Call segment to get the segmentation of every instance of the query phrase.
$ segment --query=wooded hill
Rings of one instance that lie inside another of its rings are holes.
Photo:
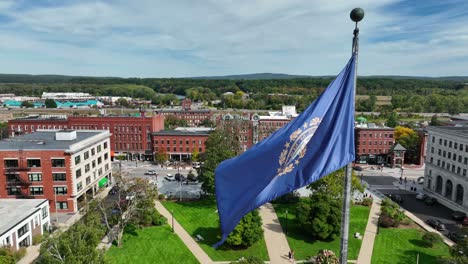
[[[14,93],[18,95],[27,95],[40,96],[44,91],[53,92],[87,92],[98,95],[128,96],[152,100],[154,104],[168,105],[171,101],[177,103],[177,95],[186,96],[196,101],[203,101],[207,103],[217,99],[222,100],[218,107],[253,109],[280,109],[283,104],[296,105],[299,111],[303,109],[315,99],[331,81],[334,77],[315,77],[297,78],[287,75],[280,75],[283,79],[253,79],[249,79],[244,75],[240,75],[226,79],[216,79],[212,77],[200,78],[127,78],[105,77],[84,77],[53,75],[28,75],[0,74],[0,93]],[[358,77],[357,91],[358,95],[369,95],[369,99],[358,101],[357,110],[362,111],[390,111],[394,109],[411,112],[448,112],[453,113],[468,112],[468,85],[466,77],[446,77],[451,80],[440,78],[424,78],[395,76],[387,77]],[[376,96],[392,96],[391,105],[376,105]],[[227,92],[231,92],[235,95],[222,96]],[[271,75],[259,74],[264,77]]]

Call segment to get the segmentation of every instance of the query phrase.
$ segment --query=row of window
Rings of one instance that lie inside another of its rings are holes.
[[[91,167],[94,168],[99,165],[103,162],[103,158],[102,157],[98,157],[97,160],[94,160],[90,163],[86,164],[84,168],[85,172],[83,173],[86,173],[90,171]],[[80,168],[75,171],[75,175],[77,179],[78,178],[82,176],[82,169]],[[104,160],[108,160],[109,158],[109,157],[108,153],[105,153],[103,157],[104,157]],[[106,164],[105,166],[106,172],[109,168],[109,164]],[[102,168],[98,170],[101,170],[102,172]],[[97,161],[97,165],[96,164]]]
[[[164,144],[165,140],[163,139],[159,140],[154,140],[154,144],[157,145],[158,145],[160,141],[160,144]],[[203,142],[202,140],[198,140],[198,145],[202,146]],[[183,145],[184,144],[184,140],[179,140],[179,145]],[[185,140],[185,145],[189,145],[190,144],[190,140]],[[175,139],[171,142],[173,142],[173,145],[175,145],[177,144],[177,140]],[[170,141],[168,138],[166,141],[166,144],[170,145]],[[192,145],[196,145],[196,140],[192,140]]]
[[[388,148],[386,149],[382,149],[378,148],[380,149],[369,149],[368,148],[367,153],[366,153],[366,149],[361,149],[361,154],[383,154],[387,154],[389,150]]]
[[[467,176],[467,169],[465,168],[463,169],[459,166],[457,166],[448,162],[442,161],[438,159],[437,160],[437,166],[438,166],[454,173],[458,174],[462,176]],[[432,164],[434,164],[434,159],[432,156],[429,161]]]
[[[458,155],[455,153],[448,152],[445,150],[438,149],[438,155],[444,157],[444,158],[447,157],[448,159],[452,159],[453,161],[457,161],[457,157],[459,163],[462,163],[462,158],[465,165],[468,164],[468,157],[464,157],[463,159],[462,155]],[[431,147],[431,153],[434,153],[434,147]]]
[[[464,144],[445,139],[439,138],[439,145],[447,147],[448,145],[448,148],[452,148],[453,146],[453,149],[463,151],[464,148],[465,152],[468,152],[468,145],[464,145]],[[436,137],[434,136],[432,136],[432,143],[435,143],[436,139]]]
[[[364,133],[358,133],[358,138],[360,137],[367,138],[365,137],[372,138],[393,138],[393,134],[381,133],[368,133],[370,134]]]
[[[116,149],[125,150],[143,150],[142,145],[142,143],[120,143],[117,145],[118,143],[115,143]],[[149,150],[150,142],[147,143],[148,148]],[[121,148],[118,148],[119,147]]]
[[[38,182],[43,181],[43,177],[42,173],[29,173],[28,176],[28,180],[32,182]],[[16,182],[20,181],[20,177],[19,174],[11,173],[6,173],[7,182]],[[53,181],[66,181],[66,173],[52,173],[52,177]]]
[[[197,149],[195,148],[186,147],[185,149],[185,152],[192,152]],[[159,152],[160,149],[161,151],[164,150],[164,147],[161,147],[161,149],[160,148],[156,146],[155,148],[155,152]],[[203,151],[202,147],[199,147],[198,150],[199,154],[200,153]],[[166,151],[169,152],[171,151],[171,149],[170,147],[166,147]],[[183,148],[184,147],[179,147],[179,151],[182,152],[184,151]],[[177,151],[177,147],[173,147],[173,151],[175,152]]]
[[[90,157],[90,153],[91,151],[91,156],[93,156],[97,153],[101,152],[102,150],[102,148],[107,149],[108,147],[108,143],[106,142],[104,142],[102,146],[100,144],[96,146],[96,150],[95,148],[91,148],[90,152],[89,150],[84,152],[83,155],[84,160],[86,160]],[[75,165],[77,165],[81,163],[81,155],[78,155],[74,157]],[[105,156],[109,155],[107,154],[109,153],[105,153]]]
[[[115,137],[116,140],[128,140],[141,141],[142,139],[142,135],[140,134],[136,135],[120,134],[116,134]]]
[[[30,195],[34,195],[35,196],[40,195],[44,195],[44,191],[42,186],[33,186],[35,187],[30,187],[29,190]],[[57,187],[53,187],[54,191],[56,195],[67,195],[68,191],[66,186],[59,186]],[[21,188],[19,187],[7,187],[7,194],[10,195],[20,195],[21,193]]]
[[[374,141],[374,145],[387,145],[387,144],[391,146],[393,146],[394,142],[392,141]],[[358,144],[362,145],[366,145],[366,143],[367,141],[358,141]],[[369,145],[373,145],[372,142],[373,141],[368,141],[368,146]]]
[[[5,168],[18,168],[19,166],[19,160],[17,159],[6,159],[5,158],[4,163]],[[30,168],[35,167],[41,167],[41,159],[27,159],[26,166]],[[52,168],[53,167],[65,167],[65,159],[51,159]]]

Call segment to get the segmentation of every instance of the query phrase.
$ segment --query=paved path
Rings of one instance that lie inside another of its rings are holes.
[[[374,195],[373,202],[369,215],[367,224],[360,250],[357,261],[357,263],[362,264],[370,264],[372,256],[374,243],[375,239],[378,229],[378,221],[380,213],[380,204],[381,200]]]
[[[199,245],[183,228],[175,218],[174,221],[174,231],[180,238],[200,263],[205,264],[213,263],[209,256],[205,253]],[[169,211],[159,202],[161,201],[156,201],[155,206],[158,211],[165,217],[167,218],[170,224],[171,219],[171,215]]]
[[[268,203],[260,207],[260,214],[262,218],[263,223],[264,237],[269,256],[270,262],[275,264],[290,263],[287,256],[290,249],[285,235],[283,231],[277,216],[273,207],[270,203]]]

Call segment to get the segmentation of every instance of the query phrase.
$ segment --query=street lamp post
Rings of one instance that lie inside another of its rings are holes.
[[[286,217],[286,223],[285,228],[286,226],[285,230],[286,236],[288,232],[288,210],[285,211]]]
[[[171,212],[172,220],[172,232],[174,232],[174,219],[173,215],[174,211],[172,208]]]

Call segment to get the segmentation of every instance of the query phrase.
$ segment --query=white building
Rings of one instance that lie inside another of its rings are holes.
[[[65,100],[92,100],[96,98],[96,97],[88,93],[76,92],[69,92],[55,93],[43,92],[42,96],[40,97],[43,99]]]
[[[27,247],[32,245],[32,240],[34,236],[41,235],[47,230],[49,229],[50,218],[48,201],[45,199],[0,199],[0,246],[6,246],[17,250],[21,247]]]
[[[468,212],[468,127],[429,127],[428,132],[427,154],[425,164],[425,190],[437,199],[441,203],[454,210]]]

